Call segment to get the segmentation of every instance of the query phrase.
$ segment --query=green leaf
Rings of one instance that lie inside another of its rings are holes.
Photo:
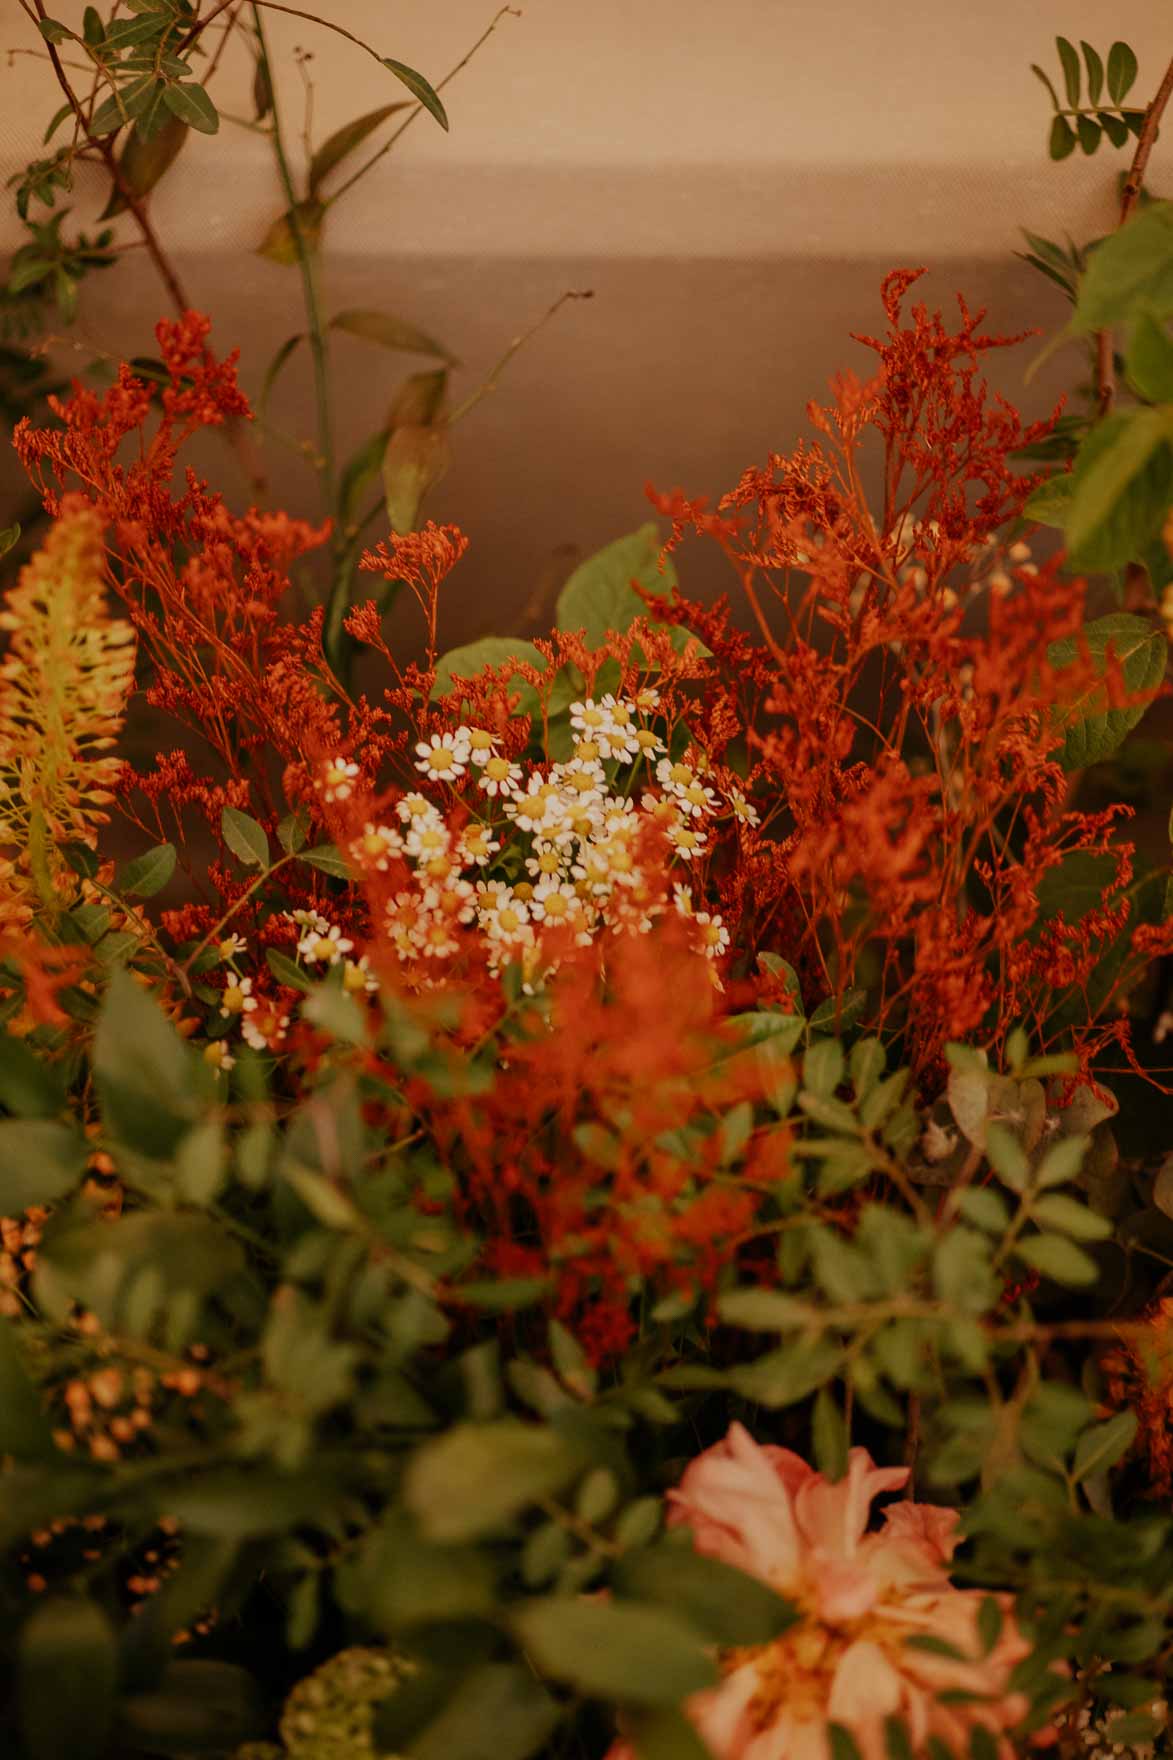
[[[281,985],[307,993],[313,992],[314,983],[296,962],[278,949],[270,947],[266,951],[266,962],[271,973]]]
[[[57,1595],[36,1603],[20,1634],[18,1700],[25,1751],[32,1760],[54,1760],[58,1755],[73,1760],[95,1760],[106,1751],[114,1716],[118,1679],[118,1656],[116,1636],[105,1614],[91,1601]]]
[[[149,850],[128,862],[118,875],[114,890],[123,895],[149,897],[159,892],[170,880],[175,870],[177,857],[175,845],[164,843]]]
[[[261,416],[265,414],[271,393],[279,375],[301,342],[305,340],[305,333],[297,333],[286,339],[276,351],[266,370],[260,392],[258,405]]]
[[[1126,123],[1119,117],[1107,111],[1098,111],[1097,120],[1114,147],[1118,148],[1126,144],[1129,138],[1129,130]]]
[[[319,187],[326,177],[389,117],[409,107],[405,100],[377,108],[353,120],[332,133],[313,154],[309,168],[309,194],[315,198],[319,195]]]
[[[714,1760],[710,1751],[685,1713],[669,1708],[633,1714],[625,1720],[627,1734],[639,1760]]]
[[[1099,1270],[1095,1260],[1069,1240],[1053,1234],[1040,1234],[1019,1240],[1015,1248],[1018,1257],[1043,1275],[1064,1286],[1079,1287],[1095,1283],[1099,1276]]]
[[[1112,1223],[1075,1199],[1063,1194],[1045,1196],[1035,1201],[1032,1207],[1032,1215],[1038,1223],[1048,1229],[1060,1232],[1079,1241],[1094,1241],[1108,1239],[1113,1233]]]
[[[1173,494],[1173,420],[1168,409],[1140,407],[1115,412],[1091,432],[1080,451],[1072,475],[1072,495],[1064,527],[1071,563],[1078,568],[1110,570],[1140,556],[1158,532]]]
[[[1046,1151],[1035,1172],[1034,1183],[1041,1190],[1068,1183],[1078,1175],[1089,1146],[1089,1138],[1073,1131],[1068,1135],[1056,1142]]]
[[[802,1078],[804,1090],[823,1098],[830,1097],[843,1079],[845,1064],[843,1050],[837,1040],[829,1038],[819,1038],[812,1041],[804,1055],[802,1067]]]
[[[1071,325],[1075,334],[1099,330],[1134,317],[1139,309],[1147,309],[1158,321],[1173,314],[1173,202],[1154,202],[1136,212],[1119,230],[1102,240],[1091,252],[1081,281]]]
[[[51,1205],[65,1196],[77,1186],[89,1160],[90,1149],[86,1139],[71,1126],[45,1119],[0,1119],[0,1214],[15,1218],[31,1206]]]
[[[313,253],[318,247],[326,210],[323,203],[313,200],[305,200],[277,218],[268,229],[256,252],[269,260],[284,265],[294,265],[299,259],[298,238],[307,253]]]
[[[1138,1421],[1136,1412],[1129,1410],[1117,1414],[1109,1420],[1083,1433],[1077,1445],[1073,1467],[1073,1477],[1076,1482],[1083,1481],[1094,1473],[1106,1471],[1120,1461],[1131,1447],[1137,1433]]]
[[[1064,116],[1056,114],[1052,122],[1049,139],[1049,156],[1054,161],[1060,161],[1069,156],[1075,149],[1077,136]]]
[[[277,827],[277,838],[282,849],[288,854],[297,854],[304,848],[308,834],[308,824],[303,814],[299,811],[294,811],[281,820]]]
[[[112,973],[98,1018],[93,1047],[93,1069],[104,1123],[121,1141],[151,1157],[165,1157],[171,1153],[207,1090],[199,1081],[200,1066],[168,1018],[138,983],[120,969]]]
[[[684,1621],[669,1611],[618,1601],[609,1602],[569,1597],[553,1597],[525,1603],[509,1622],[531,1661],[540,1671],[586,1694],[626,1704],[674,1706],[691,1694],[716,1684],[720,1675],[700,1636]]]
[[[1103,87],[1104,67],[1100,54],[1087,42],[1081,39],[1080,46],[1087,71],[1088,93],[1089,104],[1093,106],[1098,104]]]
[[[44,39],[51,44],[57,45],[72,38],[74,34],[66,25],[50,17],[45,17],[38,20],[38,28]]]
[[[340,518],[343,527],[353,526],[358,515],[360,498],[379,475],[390,432],[389,428],[383,428],[374,433],[351,454],[340,476],[338,494]],[[356,527],[352,535],[358,535]]]
[[[843,1350],[832,1338],[820,1337],[813,1340],[805,1338],[795,1339],[751,1363],[738,1366],[729,1373],[729,1381],[741,1395],[770,1409],[779,1409],[804,1399],[842,1370]]]
[[[1173,404],[1173,343],[1166,328],[1143,310],[1136,316],[1126,358],[1126,372],[1131,383],[1140,396],[1155,404]]]
[[[393,533],[403,536],[415,529],[425,496],[447,473],[451,456],[450,430],[444,425],[394,427],[386,447],[381,466],[388,519]]]
[[[0,1318],[0,1456],[10,1456],[16,1460],[43,1460],[56,1453],[51,1424],[43,1408],[41,1399],[23,1358],[18,1341],[18,1329],[9,1318]],[[3,1191],[3,1177],[0,1175],[0,1195]]]
[[[998,1294],[998,1284],[990,1269],[989,1244],[983,1236],[966,1227],[955,1225],[939,1239],[933,1257],[933,1283],[939,1299],[965,1315],[980,1315],[994,1305]]]
[[[0,1034],[0,1107],[21,1117],[48,1118],[58,1113],[65,1104],[67,1085],[63,1065],[49,1061],[44,1055],[38,1056],[24,1039],[10,1034]]]
[[[1091,156],[1098,148],[1103,137],[1097,122],[1085,114],[1078,115],[1076,126],[1079,145],[1085,156]]]
[[[464,1541],[494,1532],[532,1502],[556,1494],[576,1477],[584,1462],[579,1447],[551,1428],[505,1419],[479,1425],[461,1424],[420,1448],[409,1460],[403,1482],[403,1500],[427,1537],[440,1542]]]
[[[812,1423],[812,1438],[816,1462],[826,1478],[833,1483],[842,1478],[847,1466],[849,1447],[849,1436],[842,1412],[829,1387],[825,1386],[818,1390],[815,1400]]]
[[[829,1742],[830,1760],[863,1760],[863,1756],[855,1739],[850,1730],[845,1726],[831,1721],[826,1728]]]
[[[300,851],[299,859],[319,871],[336,878],[349,879],[350,871],[344,859],[334,845],[327,844]]]
[[[449,694],[454,688],[454,678],[474,680],[488,667],[501,668],[512,662],[522,663],[544,674],[547,670],[547,660],[534,645],[520,638],[490,636],[448,651],[437,661],[435,682],[429,697],[434,700]],[[540,715],[541,701],[537,689],[528,681],[512,674],[506,687],[518,694],[517,714]],[[551,713],[569,705],[570,699],[565,681],[558,678],[551,689]]]
[[[125,1698],[120,1708],[119,1754],[182,1756],[211,1756],[233,1752],[239,1744],[264,1734],[268,1721],[262,1697],[250,1674],[242,1667],[212,1659],[186,1658],[170,1662],[157,1687]]]
[[[1049,77],[1041,66],[1032,62],[1031,70],[1047,90],[1052,102],[1053,110],[1058,111],[1061,107],[1058,95]]]
[[[1113,855],[1073,850],[1045,873],[1037,888],[1041,920],[1048,921],[1061,913],[1069,924],[1075,925],[1091,912],[1100,910],[1117,876],[1117,864]]]
[[[1056,44],[1063,73],[1068,105],[1073,108],[1079,106],[1081,90],[1081,69],[1078,55],[1072,44],[1061,36],[1056,36]]]
[[[956,1207],[966,1220],[990,1234],[1000,1236],[1009,1225],[1010,1217],[1006,1202],[990,1187],[973,1187],[958,1192],[956,1200]]]
[[[988,1656],[994,1651],[1003,1630],[1004,1618],[1001,1606],[996,1596],[988,1593],[984,1598],[979,1608],[977,1619],[977,1632],[983,1656]]]
[[[176,117],[170,116],[148,133],[139,121],[130,131],[119,160],[119,170],[122,181],[136,198],[145,196],[156,186],[179,154],[188,136],[187,126]],[[126,211],[127,204],[119,186],[115,183],[107,204],[99,218],[104,221]]]
[[[208,135],[217,133],[219,128],[219,116],[212,101],[203,87],[193,81],[176,84],[169,84],[164,88],[163,101],[174,116],[188,126]]]
[[[491,1752],[492,1760],[525,1760],[545,1743],[562,1717],[561,1706],[520,1666],[487,1662],[465,1676],[435,1719],[410,1742],[407,1753],[411,1760],[481,1760]]]
[[[986,1149],[990,1164],[1001,1180],[1008,1188],[1017,1193],[1024,1192],[1030,1173],[1030,1166],[1020,1140],[1007,1125],[999,1121],[992,1121],[986,1132]]]
[[[433,116],[447,132],[449,125],[447,115],[441,99],[430,83],[416,70],[394,59],[382,58],[383,63]]]
[[[555,625],[562,630],[582,630],[590,647],[596,651],[606,647],[609,632],[624,633],[637,618],[651,618],[647,607],[635,589],[636,584],[658,595],[673,595],[679,583],[670,557],[664,559],[664,573],[660,573],[661,540],[655,522],[649,522],[633,533],[614,541],[581,563],[573,572],[558,596]],[[672,640],[678,651],[682,651],[690,638],[682,628],[674,628]]]
[[[1115,41],[1109,51],[1107,67],[1108,92],[1113,104],[1119,106],[1137,78],[1138,66],[1136,55],[1129,45],[1122,41]]]
[[[0,559],[13,549],[19,540],[21,533],[21,527],[19,522],[15,522],[10,526],[0,530]]]
[[[865,989],[853,987],[843,992],[841,996],[830,996],[816,1007],[809,1019],[809,1028],[811,1032],[837,1033],[845,1030],[856,1023],[866,1007],[867,993]]]
[[[393,351],[419,353],[443,359],[452,365],[459,364],[455,355],[443,345],[409,322],[379,311],[360,309],[349,309],[332,316],[328,327],[371,342]]]
[[[626,1600],[654,1602],[671,1609],[711,1641],[719,1646],[745,1646],[769,1643],[798,1619],[798,1610],[766,1583],[720,1560],[700,1554],[676,1536],[653,1547],[630,1552],[616,1565],[612,1580],[615,1593]]]
[[[718,1311],[721,1319],[727,1324],[758,1331],[781,1331],[809,1325],[817,1312],[809,1304],[777,1290],[758,1287],[745,1287],[724,1292],[718,1299]]]
[[[245,865],[266,869],[270,866],[270,848],[267,835],[259,823],[239,809],[230,806],[223,809],[221,817],[221,834],[226,845]]]
[[[1109,707],[1106,687],[1094,679],[1057,710],[1066,733],[1060,760],[1066,770],[1080,770],[1111,755],[1139,720],[1164,679],[1168,648],[1163,634],[1141,618],[1125,613],[1112,613],[1085,626],[1081,637],[1096,672],[1102,675],[1107,669],[1109,651],[1116,657],[1130,702],[1127,706]],[[1057,671],[1075,664],[1080,650],[1075,637],[1066,637],[1048,645],[1048,658]]]

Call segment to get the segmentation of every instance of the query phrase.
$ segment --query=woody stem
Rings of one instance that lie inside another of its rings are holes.
[[[1173,60],[1171,60],[1155,96],[1147,108],[1131,164],[1123,186],[1117,229],[1126,223],[1138,203],[1145,174],[1163,115],[1173,94]],[[1097,414],[1100,419],[1110,411],[1115,395],[1112,334],[1106,329],[1096,333],[1096,363]]]

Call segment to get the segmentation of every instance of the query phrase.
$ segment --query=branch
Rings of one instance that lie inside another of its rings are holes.
[[[418,117],[424,106],[418,103],[402,123],[396,128],[384,144],[327,199],[326,206],[330,207],[368,172],[393,147],[404,132]],[[482,34],[436,86],[437,93],[443,92],[449,84],[464,68],[496,29],[504,16],[521,17],[520,10],[507,4],[500,8]]]
[[[1146,170],[1154,147],[1162,117],[1173,94],[1173,60],[1171,60],[1156,94],[1147,109],[1130,168],[1123,185],[1116,231],[1127,222],[1138,203]],[[1110,330],[1102,330],[1096,335],[1096,361],[1097,417],[1102,418],[1110,411],[1115,395],[1112,336]]]
[[[123,202],[139,229],[143,242],[179,316],[192,309],[192,302],[158,239],[144,204],[124,176],[110,138],[92,134],[83,108],[69,81],[55,45],[46,40],[47,52],[59,84],[72,109],[79,129],[87,144],[99,153]],[[265,478],[246,429],[237,417],[231,417],[225,427],[226,437],[254,494],[259,498],[265,490]],[[39,21],[47,17],[44,0],[33,0],[31,12],[27,0],[22,0],[23,8]]]

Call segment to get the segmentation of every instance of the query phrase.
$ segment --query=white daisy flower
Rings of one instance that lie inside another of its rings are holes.
[[[312,929],[297,943],[297,954],[309,963],[325,963],[331,966],[337,964],[344,954],[351,951],[354,945],[352,940],[343,936],[340,928],[336,925],[328,925],[323,929]]]
[[[404,823],[439,817],[437,809],[428,798],[417,792],[409,792],[401,798],[396,807],[397,814]]]
[[[255,1010],[259,1004],[252,994],[253,981],[251,977],[232,977],[221,994],[220,1013],[226,1017],[241,1016]]]
[[[235,1066],[236,1060],[230,1051],[226,1039],[210,1040],[203,1049],[203,1059],[215,1069],[225,1071],[229,1070]]]
[[[674,791],[681,808],[687,815],[697,817],[717,811],[718,801],[714,790],[697,781],[678,791]]]
[[[686,817],[666,826],[666,835],[676,854],[685,860],[695,859],[703,853],[707,842],[706,834],[694,828]]]
[[[247,942],[243,936],[233,933],[216,943],[216,950],[220,960],[227,962],[233,959],[247,947]]]
[[[381,872],[387,872],[390,859],[403,853],[404,847],[403,838],[397,828],[368,822],[361,836],[353,840],[350,847],[352,855],[357,864]]]
[[[589,698],[580,702],[575,702],[570,705],[570,726],[588,735],[594,735],[598,730],[611,726],[611,717],[609,711]]]
[[[494,754],[495,742],[493,735],[485,729],[479,728],[461,730],[467,732],[470,759],[473,765],[480,767],[487,763]]]
[[[700,945],[707,958],[714,960],[722,956],[730,945],[730,935],[720,915],[697,911],[692,918],[700,930]]]
[[[472,865],[483,866],[501,849],[500,841],[492,837],[492,828],[484,824],[468,823],[461,831],[455,851],[456,862],[462,866]]]
[[[379,989],[379,981],[377,976],[370,968],[368,955],[364,954],[357,960],[346,959],[344,963],[343,978],[343,989],[351,993],[363,992],[371,993]]]
[[[454,732],[433,734],[429,740],[418,742],[415,748],[417,759],[415,768],[434,780],[454,780],[464,774],[470,758],[470,749],[467,739],[467,730],[462,728]]]
[[[421,861],[448,854],[451,844],[451,834],[442,819],[438,815],[428,818],[418,818],[412,821],[411,826],[404,839],[404,848],[407,854]]]
[[[486,911],[482,918],[482,924],[489,938],[494,941],[516,944],[533,939],[529,906],[510,892],[508,888],[503,888],[494,909]]]
[[[565,865],[564,853],[558,846],[547,843],[539,847],[535,844],[535,853],[525,859],[525,869],[537,881],[543,879],[562,875]]]
[[[551,878],[535,885],[529,909],[533,920],[553,925],[572,923],[581,916],[582,904],[573,884],[567,881]]]
[[[317,784],[327,802],[344,801],[351,797],[353,780],[360,774],[359,766],[355,763],[336,756],[327,762]]]
[[[242,1036],[252,1049],[259,1051],[271,1049],[282,1039],[289,1025],[289,1014],[278,1014],[275,1008],[268,1006],[263,1016],[242,1020]]]
[[[668,791],[679,796],[697,780],[696,771],[690,764],[665,757],[657,763],[655,774],[658,782]]]
[[[518,792],[522,774],[520,766],[498,754],[490,754],[482,763],[481,773],[477,785],[490,797],[514,795]]]
[[[729,796],[729,804],[735,816],[743,822],[751,826],[757,826],[760,822],[760,816],[757,810],[749,801],[744,794],[737,790],[731,790]]]

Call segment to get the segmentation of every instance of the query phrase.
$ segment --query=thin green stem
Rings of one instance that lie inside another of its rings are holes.
[[[212,942],[218,939],[222,931],[237,913],[272,876],[295,859],[293,855],[286,854],[271,866],[265,869],[233,903],[191,953],[182,968],[184,974],[188,974],[199,957]]]
[[[316,256],[303,231],[298,214],[298,199],[282,137],[279,109],[257,0],[252,0],[251,8],[261,64],[271,92],[272,140],[288,209],[288,218],[301,275],[308,336],[314,373],[319,468],[325,512],[333,519],[336,512],[335,470],[326,339],[321,319],[317,280]]]

